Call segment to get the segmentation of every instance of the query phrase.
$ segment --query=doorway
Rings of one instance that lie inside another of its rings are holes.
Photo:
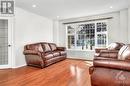
[[[13,59],[12,61],[12,54],[13,56],[12,51],[12,45],[13,43],[12,36],[13,38],[12,33],[12,27],[13,23],[12,18],[2,18],[4,17],[0,18],[0,69],[7,68],[11,68],[12,67],[12,63]]]

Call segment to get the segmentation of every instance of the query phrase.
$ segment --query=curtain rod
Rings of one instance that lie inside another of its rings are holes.
[[[108,17],[106,18],[102,18],[89,20],[77,21],[64,23],[62,24],[71,24],[76,23],[87,22],[94,21],[103,20],[112,19],[114,17]]]

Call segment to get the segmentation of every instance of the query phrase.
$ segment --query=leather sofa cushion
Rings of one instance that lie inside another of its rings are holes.
[[[36,51],[43,52],[43,49],[41,44],[39,43],[35,43],[37,44],[32,44],[26,45],[26,50],[31,50]]]
[[[66,55],[66,51],[60,51],[60,55]]]
[[[59,53],[60,56],[65,55],[66,55],[66,51],[53,51]]]
[[[49,43],[50,46],[52,51],[58,50],[57,49],[57,48],[56,44],[52,43]]]
[[[60,53],[58,52],[53,52],[53,56],[55,57],[60,56]]]
[[[53,54],[49,53],[45,53],[44,59],[45,58],[47,60],[53,58]]]
[[[43,43],[44,52],[51,52],[51,49],[48,43]]]
[[[116,43],[111,43],[108,47],[107,46],[108,50],[119,50],[122,46],[121,47],[120,43],[114,42]]]

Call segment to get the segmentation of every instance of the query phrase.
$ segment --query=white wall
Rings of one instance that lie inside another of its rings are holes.
[[[59,40],[58,42],[59,38],[59,21],[57,20],[53,20],[53,42],[57,44],[58,46],[59,44]]]
[[[130,6],[128,9],[128,42],[130,45]]]
[[[58,29],[59,35],[58,34],[59,38],[60,39],[56,39],[59,43],[59,46],[66,46],[66,39],[65,41],[66,36],[65,31],[66,33],[65,27],[63,23],[78,21],[80,21],[94,19],[100,18],[113,17],[113,19],[108,20],[108,26],[109,24],[108,31],[108,38],[109,44],[113,42],[119,41],[118,42],[128,43],[128,39],[127,41],[128,37],[127,36],[128,32],[127,34],[128,30],[128,26],[127,21],[128,23],[128,16],[127,18],[128,12],[128,11],[129,10],[125,9],[117,12],[108,13],[99,15],[91,16],[76,18],[67,19],[61,20],[59,22],[59,31]],[[93,59],[94,51],[67,51],[68,53],[68,57],[70,57],[86,59],[90,60]],[[53,38],[55,39],[55,37]]]
[[[16,67],[21,66],[26,64],[25,62],[25,58],[23,54],[24,45],[28,44],[29,43],[42,42],[46,41],[44,42],[53,42],[53,21],[42,16],[37,15],[24,10],[20,8],[16,8],[15,21],[14,39],[14,49],[15,61],[15,65]]]
[[[121,42],[126,43],[128,43],[128,9],[123,9],[125,10],[121,10],[120,13],[120,27],[119,30],[120,28],[119,32],[120,31],[119,35],[120,33],[119,37]]]

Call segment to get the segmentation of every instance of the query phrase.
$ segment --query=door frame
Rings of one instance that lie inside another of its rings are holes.
[[[0,69],[11,68],[13,67],[15,63],[13,62],[15,62],[14,59],[15,61],[14,55],[14,51],[13,53],[14,49],[13,45],[14,43],[13,42],[13,38],[14,38],[13,34],[14,30],[13,32],[14,24],[14,17],[9,17],[5,16],[7,17],[0,17],[0,19],[3,19],[8,20],[8,44],[9,46],[10,44],[10,48],[8,45],[8,63],[7,65],[0,65]]]

